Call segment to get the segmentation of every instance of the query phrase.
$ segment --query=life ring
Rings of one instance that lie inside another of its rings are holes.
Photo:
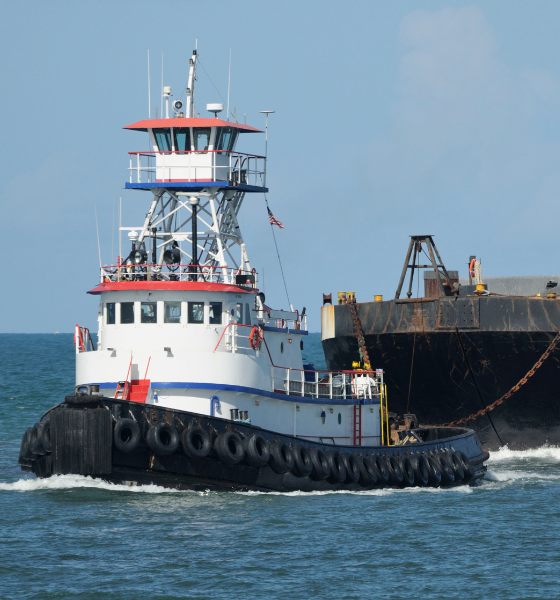
[[[472,278],[476,277],[475,276],[474,267],[476,260],[477,259],[472,259],[469,266],[469,273]]]
[[[264,338],[264,334],[262,330],[258,327],[254,326],[249,336],[249,341],[250,345],[253,350],[257,350],[260,346],[261,342]]]

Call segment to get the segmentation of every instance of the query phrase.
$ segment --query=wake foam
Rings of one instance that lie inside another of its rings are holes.
[[[234,492],[239,495],[250,496],[257,496],[261,495],[268,496],[273,495],[291,497],[311,497],[316,496],[339,495],[370,496],[391,496],[395,494],[436,493],[434,494],[449,493],[472,493],[473,488],[467,485],[460,485],[460,486],[441,488],[423,487],[401,488],[388,488],[369,490],[359,490],[355,491],[343,490],[308,491],[310,492],[302,491],[282,492],[276,491],[264,492],[258,491]]]
[[[486,464],[502,462],[508,462],[522,460],[532,460],[530,459],[545,460],[548,462],[556,462],[560,463],[560,447],[556,446],[550,446],[546,445],[538,448],[527,450],[510,450],[506,445],[497,451],[490,452],[490,457]]]

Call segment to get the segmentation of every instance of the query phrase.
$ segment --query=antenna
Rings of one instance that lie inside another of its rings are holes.
[[[96,222],[97,238],[98,245],[99,261],[100,269],[102,268],[102,264],[101,257],[100,247],[99,232],[97,214],[96,204],[94,201],[95,213]]]
[[[150,82],[150,52],[148,48],[148,95],[149,113],[149,117],[151,120],[151,103]]]
[[[196,68],[198,53],[196,47],[190,60],[190,65],[189,74],[186,92],[186,117],[190,118],[194,117],[194,86],[196,79]]]
[[[163,119],[163,114],[164,96],[164,90],[163,79],[164,81],[163,74],[163,65],[164,67],[163,58],[163,50],[162,53],[162,57],[161,76],[161,91],[162,107],[161,114]]]
[[[122,263],[122,209],[122,196],[120,196],[119,199],[119,267]],[[120,270],[119,268],[119,282],[120,280]]]
[[[267,162],[267,155],[268,133],[268,120],[269,114],[273,114],[276,112],[272,110],[265,110],[259,112],[266,115],[265,139],[265,158],[264,179],[263,186],[266,187]]]
[[[227,121],[229,121],[230,111],[229,112],[230,95],[230,91],[231,71],[231,47],[230,49],[229,62],[228,79],[228,83],[227,104]]]

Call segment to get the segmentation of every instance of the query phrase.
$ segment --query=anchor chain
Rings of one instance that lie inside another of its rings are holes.
[[[355,297],[347,304],[349,304],[352,315],[353,322],[355,330],[357,334],[357,338],[361,357],[364,363],[364,367],[368,370],[371,369],[371,364],[369,359],[369,355],[366,348],[363,330],[361,324],[357,311],[355,304],[356,302]]]
[[[488,406],[469,416],[453,422],[443,424],[442,426],[455,426],[462,425],[475,420],[494,410],[495,408],[503,403],[522,387],[535,373],[542,365],[555,348],[560,341],[560,331],[558,333],[544,353],[535,364],[519,382],[500,398]]]

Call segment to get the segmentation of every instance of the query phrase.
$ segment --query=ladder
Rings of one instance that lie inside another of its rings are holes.
[[[353,446],[361,446],[362,444],[361,418],[362,407],[361,403],[353,406],[354,411],[353,426]]]
[[[132,361],[133,359],[131,355],[131,360],[129,364],[128,372],[127,373],[126,380],[117,382],[117,386],[114,398],[116,399],[129,400],[130,386],[128,381],[131,369]]]
[[[151,357],[148,361],[145,377],[144,379],[129,380],[129,376],[131,371],[132,359],[132,355],[127,375],[127,376],[125,381],[119,381],[116,388],[115,399],[121,399],[145,404],[151,383],[150,379],[146,379]]]

